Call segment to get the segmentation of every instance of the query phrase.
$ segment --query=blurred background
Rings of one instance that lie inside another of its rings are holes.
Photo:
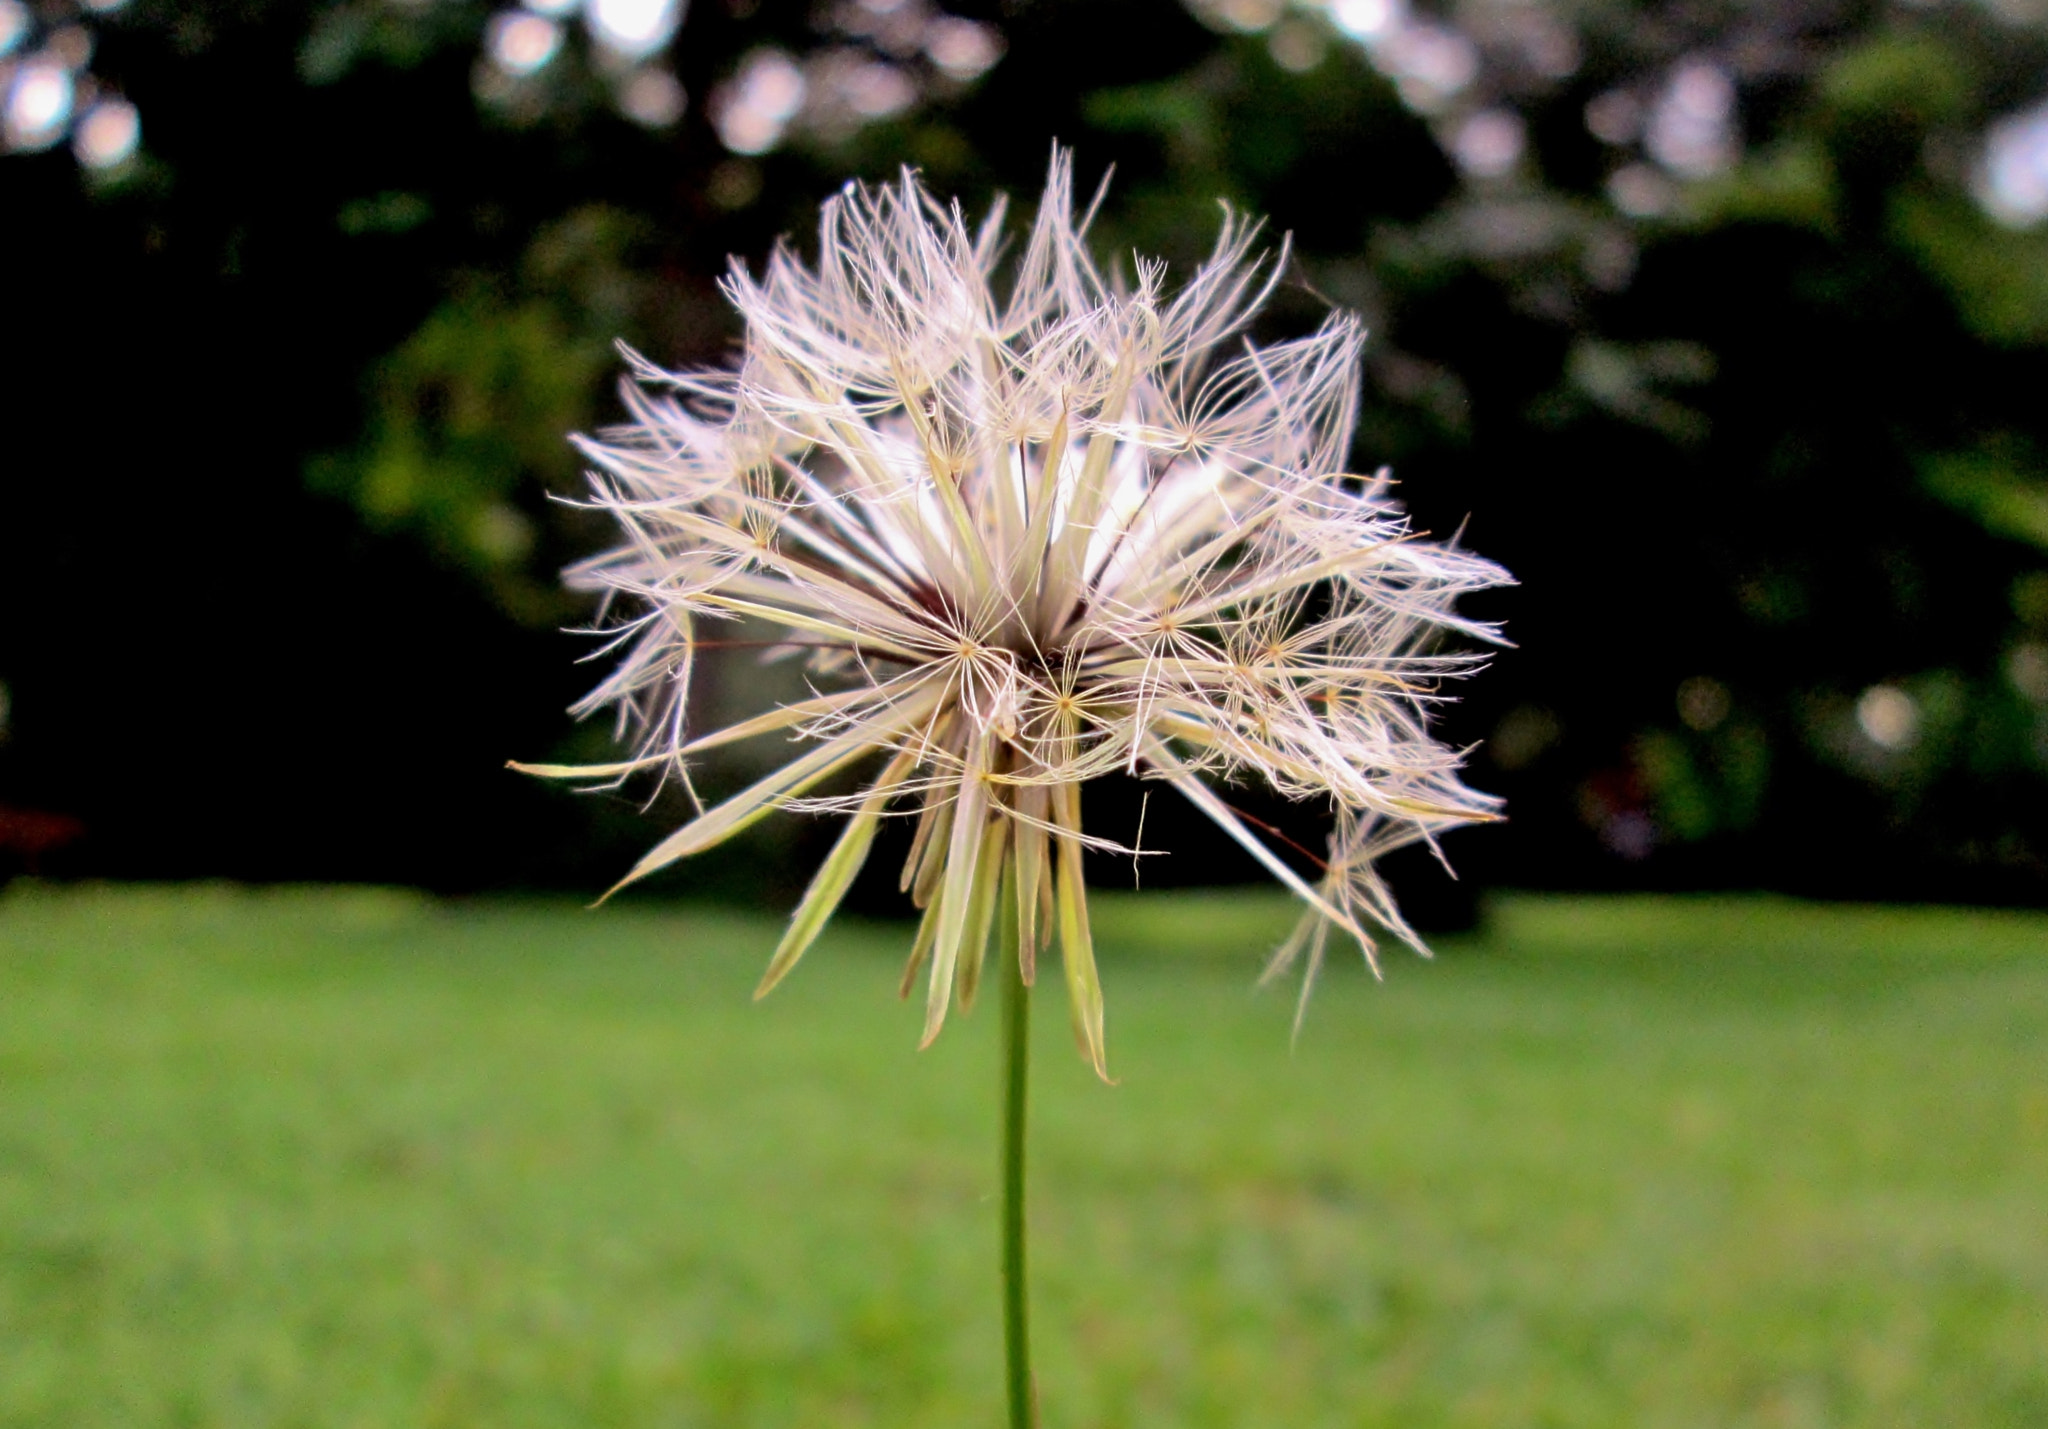
[[[1419,522],[1506,563],[1522,582],[1484,608],[1515,640],[1445,715],[1479,786],[1507,796],[1511,823],[1451,840],[1463,892],[1417,862],[1397,885],[1428,921],[1456,923],[1480,887],[1765,889],[1834,896],[2048,903],[2048,6],[2037,0],[1476,1],[1432,6],[1398,0],[528,0],[522,5],[453,0],[0,0],[6,501],[0,521],[0,875],[376,881],[451,890],[604,884],[665,826],[664,810],[523,782],[504,760],[605,758],[611,731],[563,712],[596,675],[558,568],[608,536],[571,498],[582,478],[565,436],[617,413],[618,338],[668,365],[722,362],[738,335],[715,285],[729,258],[756,264],[780,235],[806,243],[821,196],[908,164],[977,211],[1000,191],[1032,204],[1054,139],[1074,146],[1085,184],[1115,168],[1099,249],[1191,259],[1207,247],[1223,197],[1294,240],[1271,332],[1301,328],[1332,302],[1363,312],[1373,333],[1357,470],[1390,463]],[[787,820],[669,886],[784,897],[803,882],[820,830]],[[1252,866],[1200,841],[1146,867],[1147,883],[1242,880]],[[773,696],[769,674],[714,667],[700,698],[737,707]],[[1108,789],[1097,806],[1110,825],[1136,817],[1137,795]]]
[[[1238,1429],[2036,1426],[2048,1423],[2048,918],[2038,912],[1817,905],[1767,895],[2048,905],[2048,0],[782,0],[0,0],[0,883],[0,1429],[340,1425],[948,1429],[995,1420],[994,1021],[979,1011],[915,1056],[919,1009],[891,999],[908,932],[846,917],[765,1008],[746,999],[830,824],[771,819],[628,906],[582,912],[682,811],[537,783],[503,761],[609,758],[610,728],[565,713],[599,675],[559,568],[606,543],[566,436],[618,416],[619,338],[668,366],[728,361],[739,333],[716,287],[727,263],[810,242],[821,197],[908,164],[977,211],[1002,191],[1030,210],[1057,137],[1089,186],[1114,169],[1099,251],[1197,257],[1227,200],[1294,240],[1267,339],[1349,306],[1372,328],[1355,470],[1390,465],[1421,525],[1504,562],[1522,581],[1476,610],[1513,638],[1443,717],[1511,821],[1448,839],[1460,883],[1419,859],[1393,870],[1402,902],[1439,937],[1440,961],[1332,959],[1296,1043],[1291,995],[1251,996],[1253,968],[1293,921],[1286,895],[1161,795],[1148,810],[1144,885],[1269,884],[1131,898],[1129,862],[1091,869],[1116,1089],[1071,1056],[1054,1006],[1036,1018],[1034,1277],[1047,1424]],[[779,698],[794,672],[737,657],[701,670],[706,722]],[[1127,841],[1146,812],[1143,789],[1091,786],[1090,825]],[[859,912],[901,912],[885,855]],[[1238,799],[1309,842],[1314,818]],[[748,745],[698,787],[747,779]]]

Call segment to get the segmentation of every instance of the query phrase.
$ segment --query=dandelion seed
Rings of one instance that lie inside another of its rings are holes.
[[[1304,900],[1306,916],[1269,971],[1306,959],[1305,993],[1334,926],[1373,955],[1373,927],[1420,946],[1373,867],[1384,852],[1493,815],[1497,801],[1462,786],[1459,753],[1431,738],[1428,714],[1444,680],[1473,670],[1477,657],[1444,649],[1446,631],[1490,641],[1495,630],[1454,613],[1459,595],[1508,580],[1498,566],[1413,530],[1380,477],[1346,475],[1363,335],[1353,316],[1334,313],[1309,337],[1258,347],[1243,336],[1285,259],[1257,254],[1258,229],[1226,211],[1213,254],[1175,291],[1160,264],[1140,259],[1134,283],[1113,282],[1090,259],[1066,156],[1057,153],[1034,224],[1007,281],[1001,279],[1002,204],[976,229],[907,174],[891,188],[849,187],[823,207],[816,264],[778,250],[758,280],[736,266],[724,286],[747,324],[739,370],[667,373],[636,358],[630,424],[586,443],[597,504],[618,519],[624,541],[571,573],[575,584],[603,593],[619,666],[578,709],[613,708],[642,738],[636,757],[616,765],[534,772],[615,780],[639,770],[679,771],[701,749],[776,732],[799,738],[798,757],[659,842],[621,886],[725,840],[778,808],[844,811],[845,829],[806,893],[761,985],[764,993],[794,966],[848,891],[885,815],[917,820],[901,884],[924,914],[904,982],[926,984],[925,1041],[977,986],[994,917],[1013,918],[1024,981],[1056,939],[1082,1052],[1104,1071],[1104,1017],[1081,875],[1083,849],[1115,847],[1083,832],[1081,785],[1121,770],[1170,784]],[[807,655],[814,696],[707,735],[684,729],[683,708],[700,626],[743,618],[766,622]],[[1306,878],[1212,787],[1248,777],[1335,811],[1322,873]],[[809,791],[865,760],[881,769],[858,793],[826,799]]]

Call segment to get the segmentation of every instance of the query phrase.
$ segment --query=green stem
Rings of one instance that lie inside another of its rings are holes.
[[[1001,883],[999,960],[1003,982],[1003,1020],[1002,1275],[1007,1397],[1010,1429],[1033,1429],[1036,1423],[1034,1387],[1030,1368],[1026,1253],[1025,1168],[1028,1098],[1030,988],[1022,981],[1018,918],[1013,869],[1006,868]]]

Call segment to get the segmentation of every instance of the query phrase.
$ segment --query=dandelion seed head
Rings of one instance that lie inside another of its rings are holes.
[[[593,467],[593,502],[618,520],[620,544],[572,570],[573,583],[601,594],[615,667],[578,710],[611,708],[640,741],[631,760],[582,772],[613,779],[644,769],[680,773],[705,748],[776,731],[799,737],[789,764],[666,838],[629,874],[629,883],[787,806],[845,811],[845,828],[771,963],[764,990],[789,969],[833,911],[888,813],[917,821],[902,885],[925,915],[905,983],[926,977],[928,1041],[977,978],[997,889],[1010,889],[1029,962],[1057,937],[1081,1045],[1102,1069],[1102,1011],[1081,883],[1080,785],[1120,770],[1171,784],[1305,900],[1304,927],[1275,957],[1276,973],[1306,953],[1311,977],[1334,924],[1372,953],[1372,926],[1416,942],[1373,867],[1384,852],[1493,815],[1497,802],[1460,783],[1460,754],[1431,738],[1428,716],[1444,682],[1477,667],[1445,635],[1496,639],[1494,628],[1455,613],[1460,595],[1508,580],[1498,566],[1414,530],[1380,475],[1348,474],[1363,331],[1340,311],[1303,338],[1260,346],[1245,337],[1286,256],[1259,252],[1260,228],[1225,210],[1214,250],[1176,289],[1162,264],[1143,259],[1120,285],[1091,258],[1066,155],[1057,153],[1034,222],[1008,262],[1002,204],[976,226],[908,174],[887,188],[850,185],[823,206],[815,261],[778,248],[758,276],[736,264],[724,284],[747,329],[736,370],[670,373],[635,357],[626,424],[581,444]],[[807,661],[813,696],[719,732],[689,729],[685,703],[696,643],[709,624],[766,621]],[[1332,808],[1334,825],[1321,873],[1304,876],[1214,791],[1245,778]],[[859,793],[826,799],[808,791],[863,759],[883,767]]]

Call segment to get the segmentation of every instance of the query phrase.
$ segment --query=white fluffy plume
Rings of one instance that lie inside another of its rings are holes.
[[[662,840],[625,882],[711,846],[780,807],[844,809],[846,829],[800,906],[761,989],[783,977],[830,917],[892,809],[918,819],[902,884],[924,913],[904,985],[928,967],[926,1041],[938,1033],[951,999],[973,997],[994,919],[1015,917],[1024,978],[1057,936],[1082,1047],[1103,1068],[1103,1017],[1081,877],[1080,785],[1117,769],[1168,782],[1305,900],[1306,918],[1273,970],[1306,955],[1311,976],[1333,925],[1371,951],[1370,924],[1413,939],[1372,868],[1385,850],[1492,816],[1496,802],[1461,785],[1458,753],[1431,739],[1427,715],[1441,682],[1475,662],[1440,648],[1446,627],[1488,640],[1494,632],[1453,614],[1458,595],[1507,580],[1498,566],[1413,532],[1380,479],[1346,475],[1363,334],[1352,316],[1335,313],[1311,336],[1259,348],[1241,335],[1280,269],[1253,250],[1257,231],[1226,214],[1213,255],[1175,290],[1154,261],[1115,282],[1090,260],[1064,154],[1056,154],[1035,223],[1004,278],[1001,205],[976,229],[907,174],[886,190],[850,186],[824,206],[815,264],[778,250],[758,280],[736,267],[725,285],[747,328],[738,371],[667,373],[640,362],[628,399],[635,421],[587,444],[597,504],[617,517],[625,539],[572,575],[603,594],[620,663],[584,707],[615,705],[644,742],[624,764],[535,772],[607,779],[681,764],[714,744],[778,733],[797,742],[787,765]],[[714,733],[688,730],[684,717],[693,650],[706,621],[764,621],[807,657],[814,696]],[[1215,790],[1245,776],[1333,807],[1335,827],[1321,874],[1299,874]],[[879,764],[862,790],[833,800],[804,796],[840,770]]]

